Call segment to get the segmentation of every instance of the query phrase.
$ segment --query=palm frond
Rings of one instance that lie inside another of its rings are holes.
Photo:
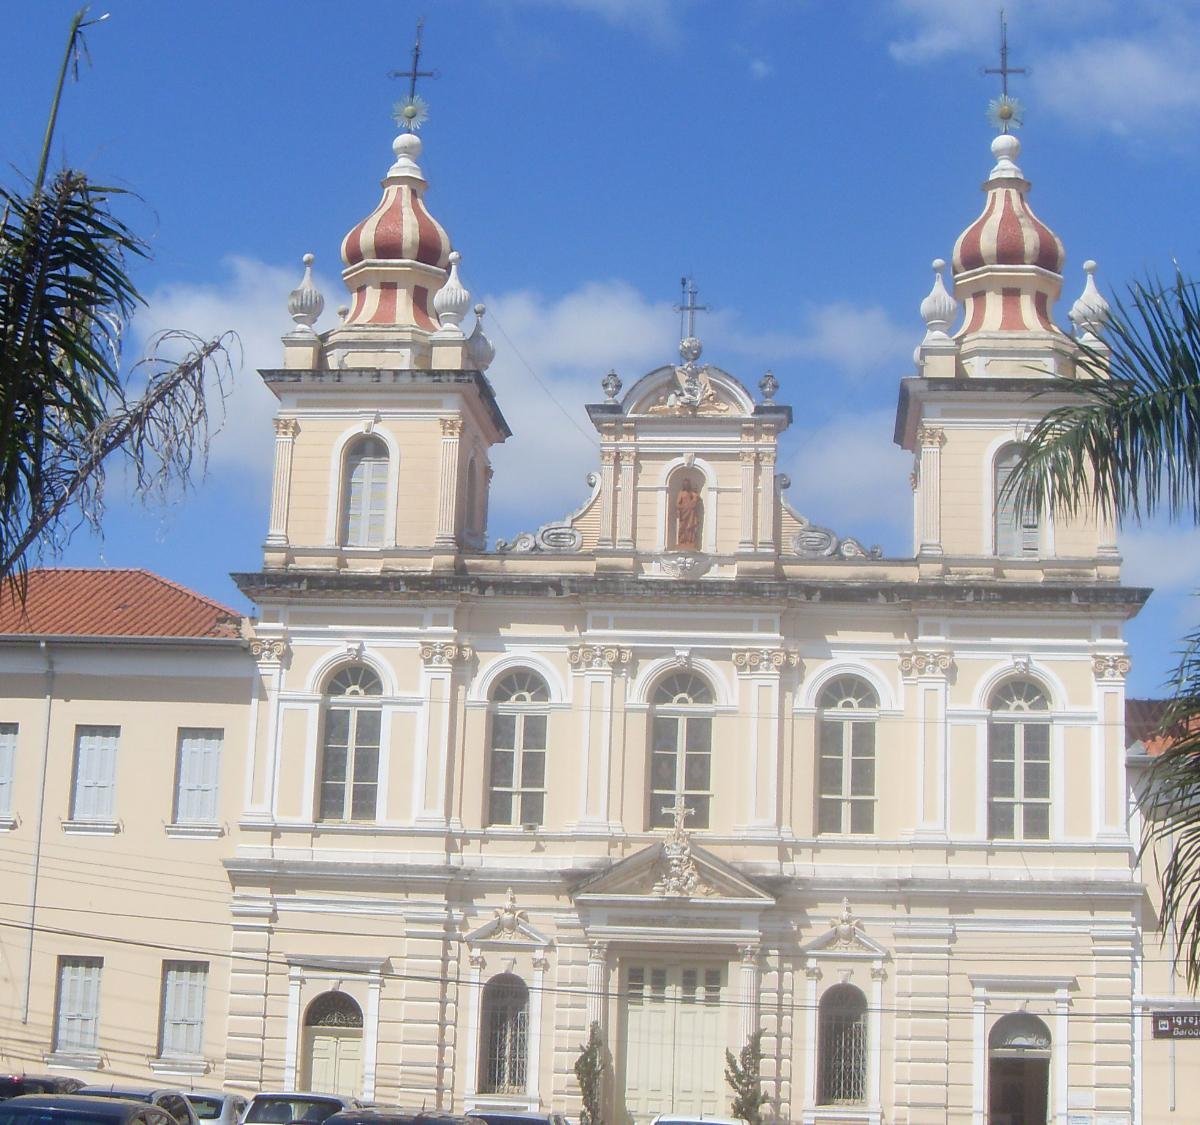
[[[1081,379],[1056,381],[1048,392],[1073,394],[1079,401],[1049,411],[1032,431],[1006,489],[1020,508],[1040,513],[1047,507],[1068,517],[1090,511],[1119,519],[1139,519],[1159,512],[1200,521],[1200,289],[1178,269],[1170,287],[1151,280],[1131,286],[1128,301],[1115,301],[1109,328],[1110,356],[1082,345]]]

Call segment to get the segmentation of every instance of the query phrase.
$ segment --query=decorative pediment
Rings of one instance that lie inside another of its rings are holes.
[[[745,417],[753,414],[754,404],[752,398],[736,378],[716,366],[699,364],[693,359],[686,359],[682,364],[661,367],[647,374],[632,387],[622,402],[622,410],[627,416],[700,417]]]
[[[703,848],[694,845],[682,827],[682,813],[677,805],[675,826],[670,836],[620,861],[577,886],[571,896],[577,902],[604,899],[624,900],[628,905],[634,900],[659,906],[665,901],[695,901],[767,904],[774,902],[774,896],[731,866]]]
[[[514,891],[510,886],[507,891],[504,906],[496,910],[492,919],[465,935],[465,941],[469,946],[498,947],[523,947],[544,948],[550,945],[550,940],[529,923],[526,912],[518,908]]]
[[[852,913],[848,898],[844,898],[840,915],[830,920],[830,928],[801,947],[801,952],[810,956],[863,958],[880,959],[888,957],[888,951],[864,932],[861,921]]]

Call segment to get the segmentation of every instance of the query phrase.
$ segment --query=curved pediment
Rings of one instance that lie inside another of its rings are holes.
[[[747,417],[753,414],[754,402],[748,391],[734,376],[715,366],[687,362],[681,365],[667,365],[656,369],[638,380],[621,401],[622,412],[628,416]]]

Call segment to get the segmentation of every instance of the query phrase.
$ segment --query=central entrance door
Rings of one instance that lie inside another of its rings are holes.
[[[1051,1039],[1049,1030],[1040,1019],[1025,1011],[1004,1016],[996,1024],[989,1037],[989,1125],[1047,1125]]]
[[[622,965],[621,1046],[621,1085],[628,1119],[638,1123],[647,1122],[658,1112],[720,1115],[728,1110],[723,1076],[728,1020],[726,1004],[727,966],[721,963],[677,964],[633,963]]]
[[[352,998],[335,990],[320,995],[310,1004],[305,1017],[304,1040],[304,1064],[301,1076],[301,1088],[312,1092],[356,1096],[361,1092],[363,1073],[363,1022],[361,1010]]]

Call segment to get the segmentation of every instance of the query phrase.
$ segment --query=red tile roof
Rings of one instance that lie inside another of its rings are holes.
[[[1154,757],[1159,756],[1181,736],[1183,723],[1165,732],[1160,729],[1163,720],[1172,701],[1167,699],[1126,699],[1126,744],[1131,748],[1137,743],[1141,742],[1143,752]],[[1186,725],[1192,730],[1200,729],[1200,720],[1194,720]]]
[[[240,635],[240,615],[231,609],[153,573],[139,569],[93,569],[57,568],[29,570],[24,605],[12,578],[0,585],[0,635],[31,635],[129,637],[232,638]]]

